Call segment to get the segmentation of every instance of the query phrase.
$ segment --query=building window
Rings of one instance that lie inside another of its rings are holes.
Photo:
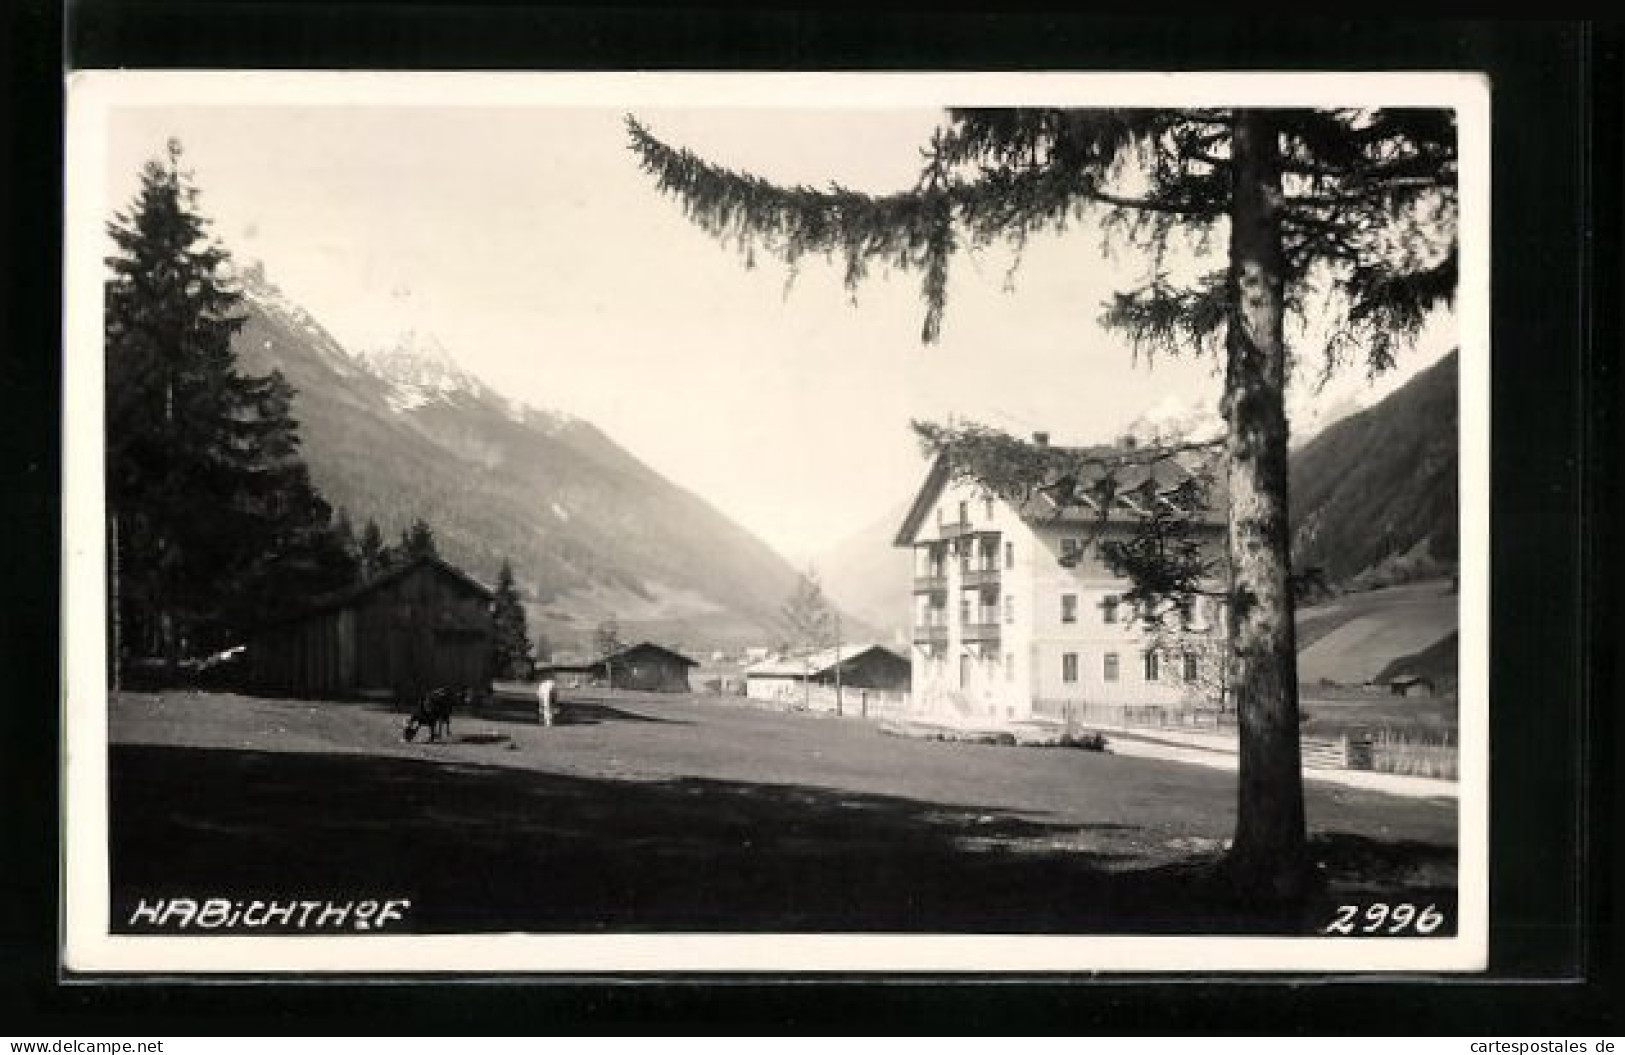
[[[1144,654],[1144,671],[1145,681],[1154,682],[1159,680],[1160,668],[1158,652],[1148,650]]]
[[[1188,683],[1193,683],[1197,681],[1198,677],[1198,657],[1193,653],[1186,653],[1183,658],[1184,674],[1184,680]]]
[[[1077,683],[1078,678],[1078,655],[1074,653],[1063,653],[1062,658],[1062,682],[1069,684]]]
[[[1118,613],[1120,602],[1118,596],[1112,595],[1104,598],[1101,604],[1104,622],[1108,624],[1114,624],[1118,622]]]
[[[1075,561],[1081,554],[1080,540],[1076,538],[1061,538],[1061,557],[1063,561]]]
[[[1005,673],[1005,679],[1008,683],[1014,680],[1015,670],[1015,658],[1014,653],[1006,653],[1004,665]]]
[[[1065,624],[1077,623],[1077,594],[1062,594],[1061,599],[1061,621]]]
[[[1013,594],[1006,594],[1004,598],[1004,620],[1006,624],[1013,624],[1015,611],[1015,598]]]
[[[1115,682],[1119,680],[1119,658],[1117,653],[1109,652],[1104,655],[1103,668],[1103,677],[1106,682]]]
[[[1013,542],[1007,542],[1004,545],[1004,567],[1008,570],[1013,569],[1014,565],[1014,551]]]
[[[966,524],[969,522],[968,511],[968,502],[961,500],[958,504],[959,524]]]
[[[945,516],[943,507],[939,505],[936,510],[936,520],[939,527],[943,526],[945,521]]]
[[[994,518],[994,499],[990,496],[984,497],[984,519],[990,523]]]

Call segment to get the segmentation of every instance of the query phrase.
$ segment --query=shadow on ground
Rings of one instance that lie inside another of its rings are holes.
[[[555,726],[587,726],[615,722],[678,725],[692,725],[687,720],[640,713],[598,702],[582,701],[567,701],[555,705],[554,722]],[[473,708],[461,706],[454,708],[451,716],[454,730],[458,722],[479,721],[539,726],[536,704],[533,699],[520,700],[507,697],[497,697]],[[410,710],[393,702],[371,700],[358,701],[324,701],[324,707],[357,706],[376,713],[396,715],[403,723]]]
[[[369,756],[118,745],[109,757],[113,929],[127,931],[130,911],[140,898],[409,898],[412,931],[831,931],[1073,933],[1166,933],[1301,932],[1328,918],[1324,902],[1269,920],[1252,914],[1210,880],[1213,851],[1154,861],[1108,848],[1132,846],[1133,826],[1060,824],[1014,816],[990,816],[937,803],[803,786],[687,778],[647,781],[575,777],[497,766]],[[1392,897],[1408,882],[1409,894],[1454,905],[1453,881],[1431,886],[1436,875],[1454,876],[1451,848],[1335,838],[1316,847],[1328,867],[1382,868]]]

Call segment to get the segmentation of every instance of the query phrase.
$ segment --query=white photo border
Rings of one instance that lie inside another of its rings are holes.
[[[1476,73],[562,73],[175,71],[81,70],[68,75],[65,187],[62,622],[62,966],[71,973],[183,975],[493,973],[515,974],[914,973],[1166,972],[1181,975],[1269,972],[1442,973],[1487,970],[1489,917],[1490,85]],[[1460,140],[1460,283],[1455,307],[1460,347],[1460,771],[1458,811],[1458,927],[1454,937],[1353,940],[1320,937],[791,934],[492,934],[259,937],[114,935],[110,927],[103,398],[102,230],[110,211],[104,162],[110,118],[126,107],[391,107],[434,106],[631,108],[655,99],[670,107],[871,109],[925,106],[1075,105],[1434,106],[1456,110]]]

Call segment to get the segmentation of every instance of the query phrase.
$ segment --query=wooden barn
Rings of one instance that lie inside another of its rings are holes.
[[[415,701],[432,687],[472,688],[478,695],[490,692],[493,628],[490,589],[438,558],[422,558],[320,600],[310,610],[261,628],[252,638],[248,652],[251,683],[256,690],[310,697],[384,694],[399,702]]]
[[[621,650],[593,664],[588,668],[593,676],[600,679],[613,688],[663,692],[690,692],[689,669],[699,666],[697,661],[653,643],[645,642]]]
[[[1435,695],[1435,686],[1432,680],[1424,676],[1412,674],[1403,674],[1395,676],[1389,680],[1389,687],[1392,695],[1410,697],[1425,697]]]
[[[763,700],[799,698],[799,687],[805,684],[833,686],[838,683],[845,688],[907,692],[911,683],[911,661],[882,645],[858,643],[837,649],[828,649],[803,657],[792,657],[769,660],[746,669],[747,696]]]

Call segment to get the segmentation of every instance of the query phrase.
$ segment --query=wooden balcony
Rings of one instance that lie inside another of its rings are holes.
[[[978,588],[988,586],[996,586],[1000,583],[1001,569],[995,565],[962,567],[960,579],[962,588]]]
[[[944,591],[947,587],[947,577],[944,571],[933,574],[915,574],[913,581],[913,592],[917,594],[922,593],[931,593]]]
[[[966,642],[997,643],[1001,635],[1001,624],[996,621],[966,623],[961,630],[961,639]]]
[[[913,640],[915,644],[946,644],[948,633],[948,629],[945,623],[932,622],[923,624],[916,624],[913,628]]]

